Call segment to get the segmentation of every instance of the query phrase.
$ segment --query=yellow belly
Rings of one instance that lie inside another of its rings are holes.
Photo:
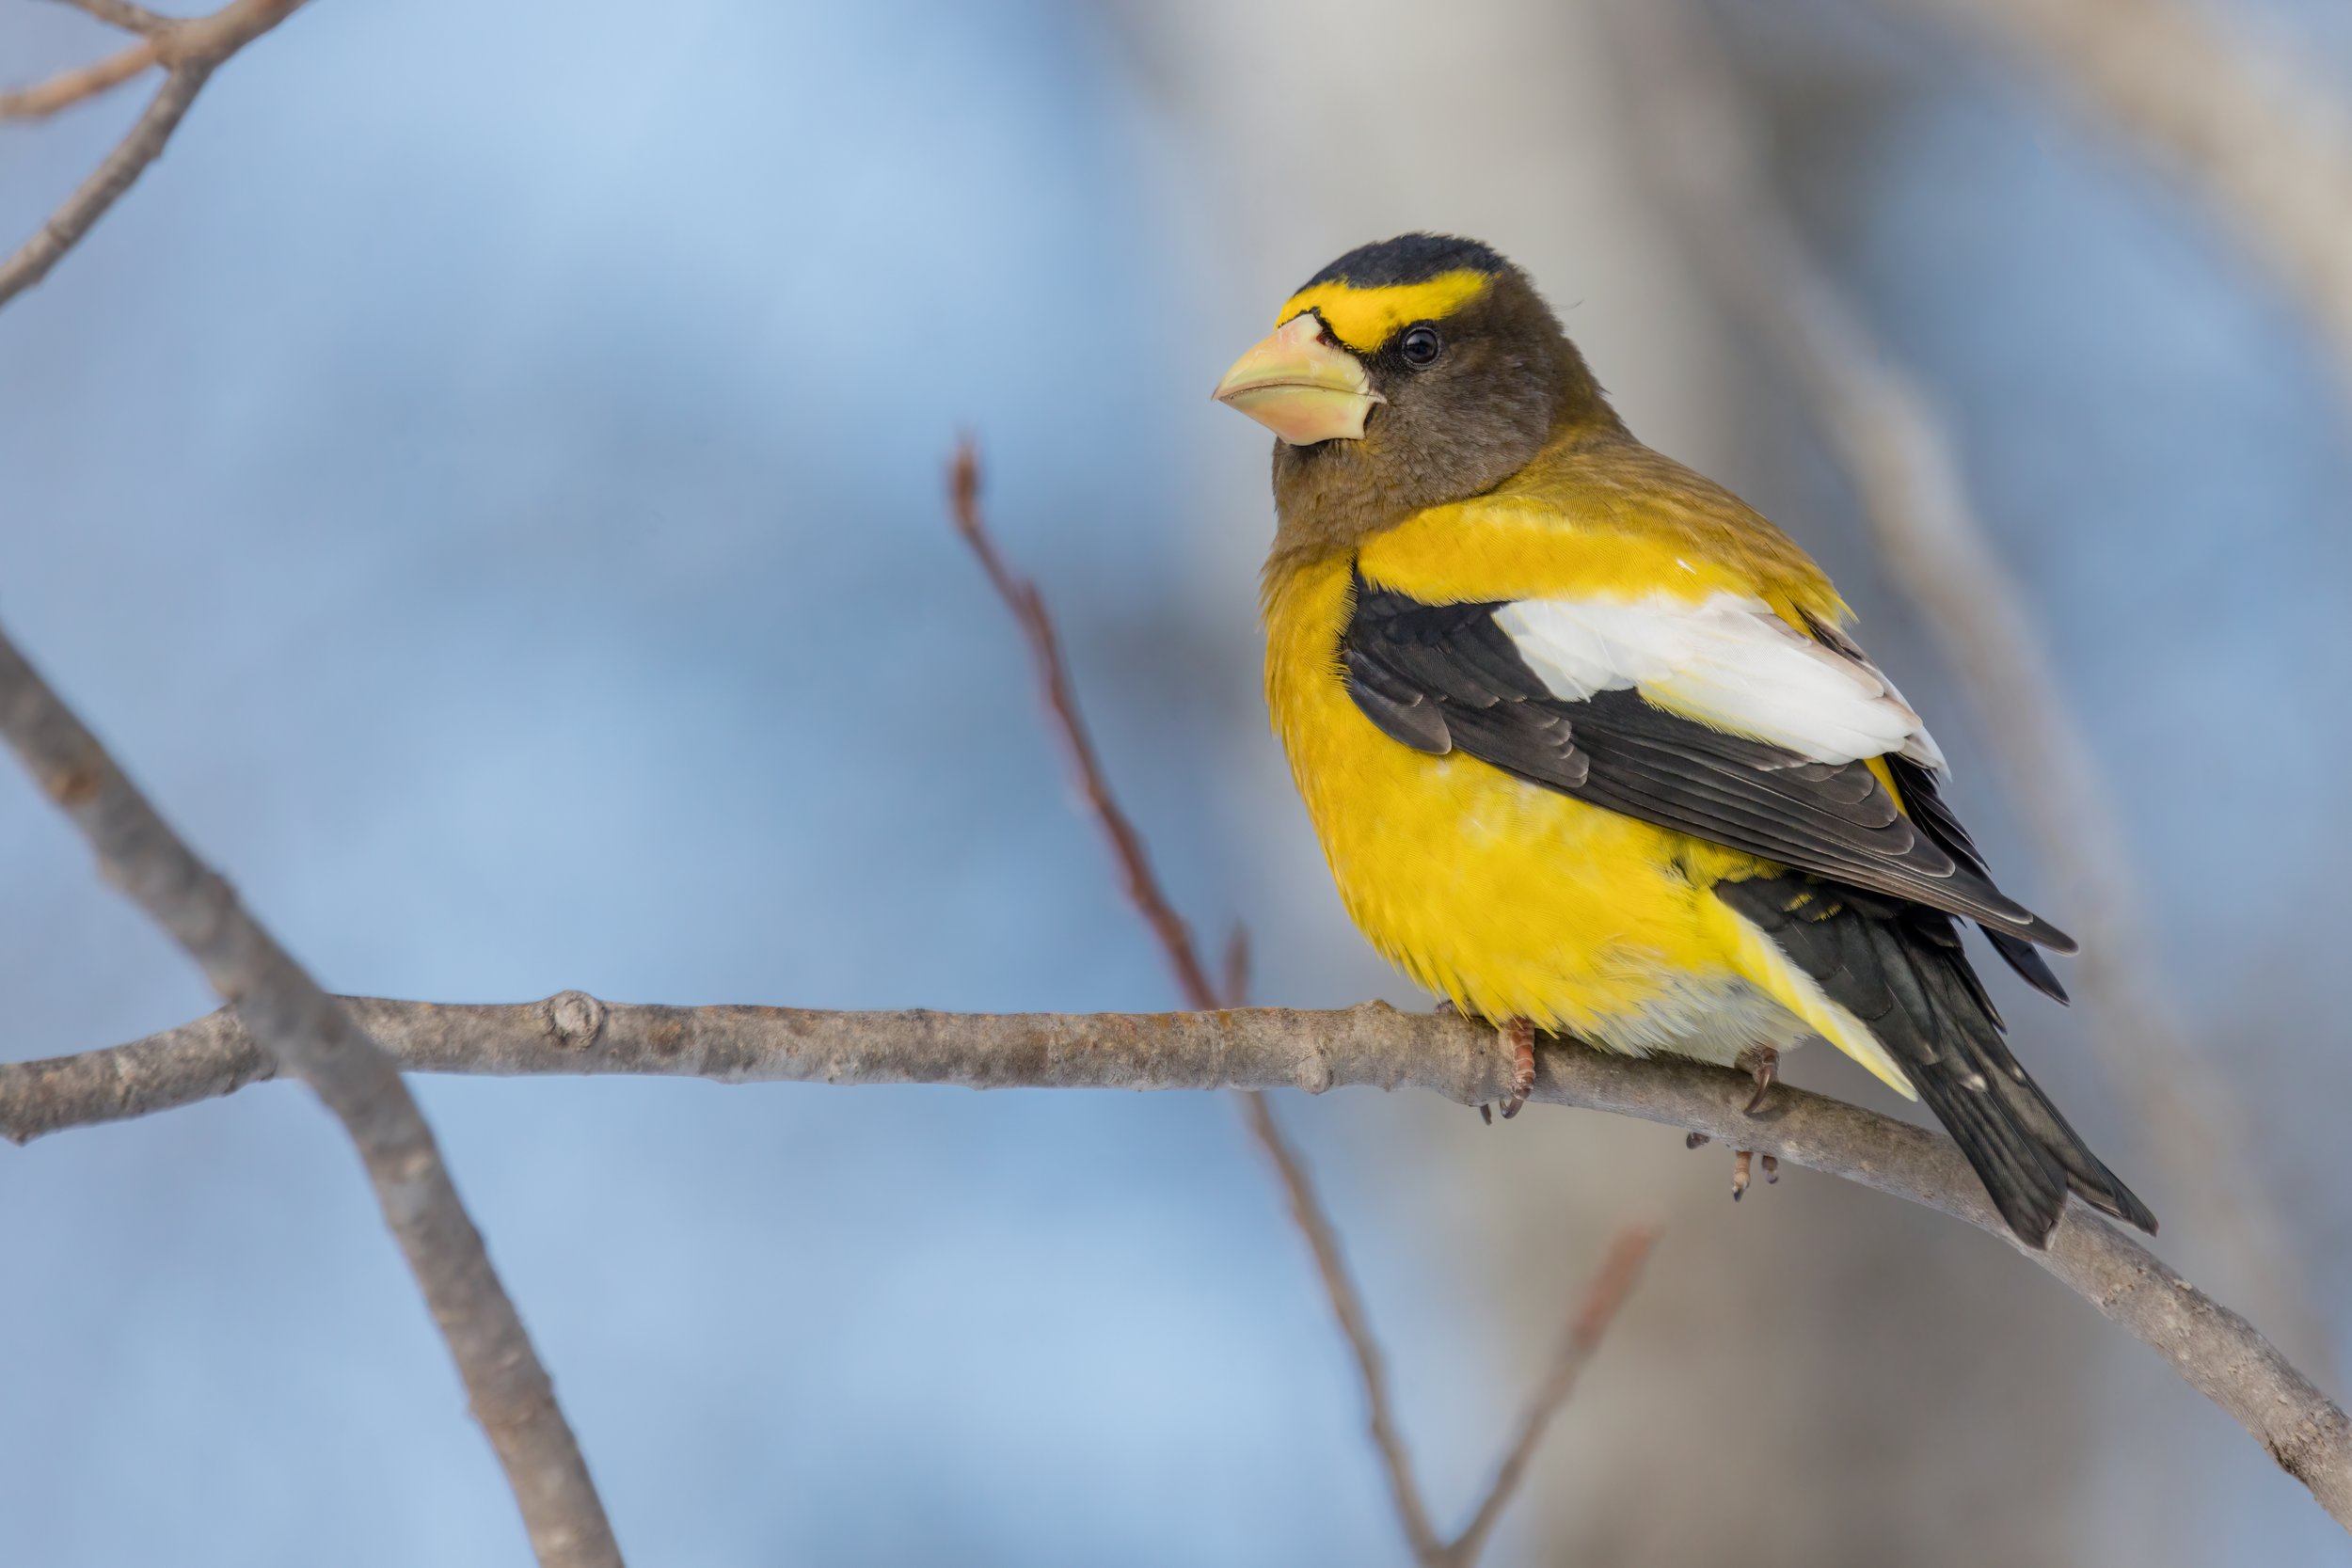
[[[1717,879],[1760,868],[1755,858],[1604,810],[1520,781],[1461,752],[1431,757],[1392,740],[1365,719],[1346,693],[1336,655],[1347,601],[1347,563],[1343,561],[1297,574],[1268,594],[1268,697],[1277,727],[1346,909],[1370,942],[1421,985],[1487,1019],[1519,1018],[1624,1051],[1658,1049],[1725,1061],[1749,1044],[1791,1045],[1809,1029],[1742,974],[1743,925],[1708,890]]]

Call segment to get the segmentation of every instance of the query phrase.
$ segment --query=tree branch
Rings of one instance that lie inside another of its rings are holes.
[[[84,9],[103,20],[147,35],[169,72],[146,109],[119,144],[30,239],[0,264],[0,307],[40,282],[158,157],[214,71],[245,45],[285,20],[305,0],[238,0],[209,16],[185,20],[163,18],[134,6],[74,0]],[[124,61],[135,49],[115,58]]]
[[[1247,999],[1247,937],[1237,927],[1227,954],[1225,989],[1213,984],[1185,923],[1161,886],[1140,834],[1119,804],[1075,700],[1052,616],[1034,583],[1013,572],[995,546],[979,504],[980,474],[977,446],[968,438],[961,442],[949,467],[949,516],[1026,641],[1043,710],[1088,811],[1102,832],[1119,872],[1121,890],[1150,928],[1185,1005],[1202,1012],[1241,1006]],[[1417,1561],[1433,1564],[1444,1547],[1433,1527],[1393,1407],[1384,1357],[1329,1215],[1316,1192],[1303,1156],[1284,1132],[1261,1092],[1242,1089],[1234,1102],[1285,1195],[1288,1210],[1310,1251],[1340,1332],[1351,1350],[1366,1402],[1368,1436],[1382,1465],[1401,1529]]]
[[[42,788],[90,842],[105,876],[183,946],[235,1011],[244,1050],[260,1052],[303,1079],[341,1120],[368,1170],[388,1225],[397,1237],[468,1388],[472,1409],[503,1465],[540,1562],[553,1568],[619,1568],[621,1559],[586,1467],[529,1338],[450,1179],[430,1131],[394,1064],[252,917],[225,882],[196,858],[7,638],[0,634],[0,732]]]
[[[90,64],[63,71],[29,87],[0,91],[0,119],[30,119],[43,118],[100,94],[134,77],[159,62],[158,41],[150,37]]]
[[[160,34],[183,21],[122,0],[61,0],[99,21],[126,31],[145,35]]]
[[[1659,1234],[1653,1227],[1628,1226],[1616,1235],[1588,1288],[1571,1310],[1547,1375],[1529,1402],[1512,1446],[1505,1451],[1487,1492],[1458,1537],[1446,1548],[1441,1560],[1451,1568],[1466,1568],[1477,1560],[1487,1539],[1517,1489],[1534,1452],[1639,1278]]]
[[[706,1078],[723,1083],[930,1084],[977,1087],[1186,1089],[1367,1086],[1426,1088],[1468,1106],[1491,1101],[1507,1088],[1508,1070],[1485,1026],[1453,1017],[1403,1013],[1377,1002],[1332,1013],[1267,1008],[1145,1015],[852,1013],[775,1007],[621,1006],[571,991],[529,1005],[463,1005],[348,999],[351,1017],[405,1069],[479,1074],[635,1074]],[[1535,1100],[1636,1117],[1704,1134],[1867,1186],[1968,1222],[2019,1250],[2162,1356],[2183,1379],[2236,1420],[2341,1523],[2352,1529],[2352,1422],[2244,1319],[2205,1296],[2137,1242],[2078,1206],[2070,1209],[2042,1253],[2022,1246],[2000,1220],[1959,1150],[1943,1135],[1782,1084],[1760,1116],[1744,1113],[1755,1085],[1748,1074],[1662,1057],[1630,1059],[1547,1039],[1540,1046]],[[182,1106],[271,1075],[233,1017],[218,1013],[136,1042],[71,1057],[0,1067],[0,1132],[20,1142],[60,1129]]]
[[[1640,125],[1637,143],[1705,280],[1791,372],[1833,451],[1852,481],[1883,563],[1955,675],[2003,788],[2051,876],[2066,924],[2084,942],[2078,973],[2090,1039],[2108,1080],[2134,1108],[2144,1155],[2162,1166],[2169,1227],[2215,1257],[2303,1354],[2324,1364],[2331,1340],[2258,1177],[2237,1097],[2173,1022],[2181,1014],[2137,912],[2142,899],[2090,752],[2063,699],[2021,594],[1974,511],[1957,458],[1923,389],[1879,353],[1867,329],[1814,261],[1777,201],[1755,150],[1768,140],[1742,114],[1740,86],[1688,7],[1670,0],[1616,0],[1609,8]]]

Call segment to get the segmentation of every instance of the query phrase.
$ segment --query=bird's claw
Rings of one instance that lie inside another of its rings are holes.
[[[1740,1053],[1736,1064],[1750,1072],[1754,1079],[1755,1090],[1745,1107],[1745,1114],[1751,1117],[1760,1115],[1770,1090],[1776,1081],[1779,1052],[1771,1046],[1754,1046]]]
[[[1535,1063],[1534,1052],[1534,1029],[1531,1022],[1523,1018],[1515,1018],[1501,1025],[1501,1031],[1511,1046],[1513,1054],[1513,1075],[1510,1092],[1502,1102],[1502,1115],[1505,1120],[1515,1117],[1523,1107],[1532,1092],[1535,1079]]]
[[[1735,1150],[1732,1196],[1734,1202],[1739,1202],[1751,1183],[1751,1170],[1754,1151],[1747,1149]],[[1774,1155],[1766,1154],[1760,1159],[1766,1184],[1777,1184],[1778,1160]]]

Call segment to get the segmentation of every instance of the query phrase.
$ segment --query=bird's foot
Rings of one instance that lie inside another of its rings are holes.
[[[1740,1149],[1735,1151],[1732,1185],[1732,1197],[1735,1202],[1739,1201],[1751,1184],[1752,1150]],[[1774,1184],[1777,1180],[1778,1162],[1775,1156],[1767,1153],[1760,1159],[1766,1184]]]
[[[1516,1117],[1528,1100],[1535,1082],[1535,1064],[1534,1046],[1535,1031],[1532,1022],[1524,1018],[1514,1018],[1501,1024],[1498,1028],[1512,1049],[1513,1073],[1510,1092],[1502,1102],[1502,1115],[1506,1120]]]
[[[1740,1053],[1734,1063],[1737,1067],[1751,1073],[1755,1083],[1755,1089],[1745,1108],[1745,1114],[1752,1117],[1761,1113],[1771,1088],[1776,1081],[1779,1053],[1774,1047],[1759,1045],[1751,1047]]]

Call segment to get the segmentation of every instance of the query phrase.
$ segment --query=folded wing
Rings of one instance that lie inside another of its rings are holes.
[[[1929,782],[1943,760],[1915,711],[1849,641],[1808,638],[1753,597],[1722,594],[1704,600],[1585,598],[1427,604],[1359,577],[1341,652],[1349,691],[1363,713],[1395,740],[1432,754],[1459,750],[1517,776],[1604,807],[1840,881],[1982,922],[2005,952],[2021,947],[2042,975],[2048,973],[2026,943],[2074,951],[2072,939],[1999,892],[1955,820],[1937,799],[1921,820],[1906,815],[1868,760]]]

